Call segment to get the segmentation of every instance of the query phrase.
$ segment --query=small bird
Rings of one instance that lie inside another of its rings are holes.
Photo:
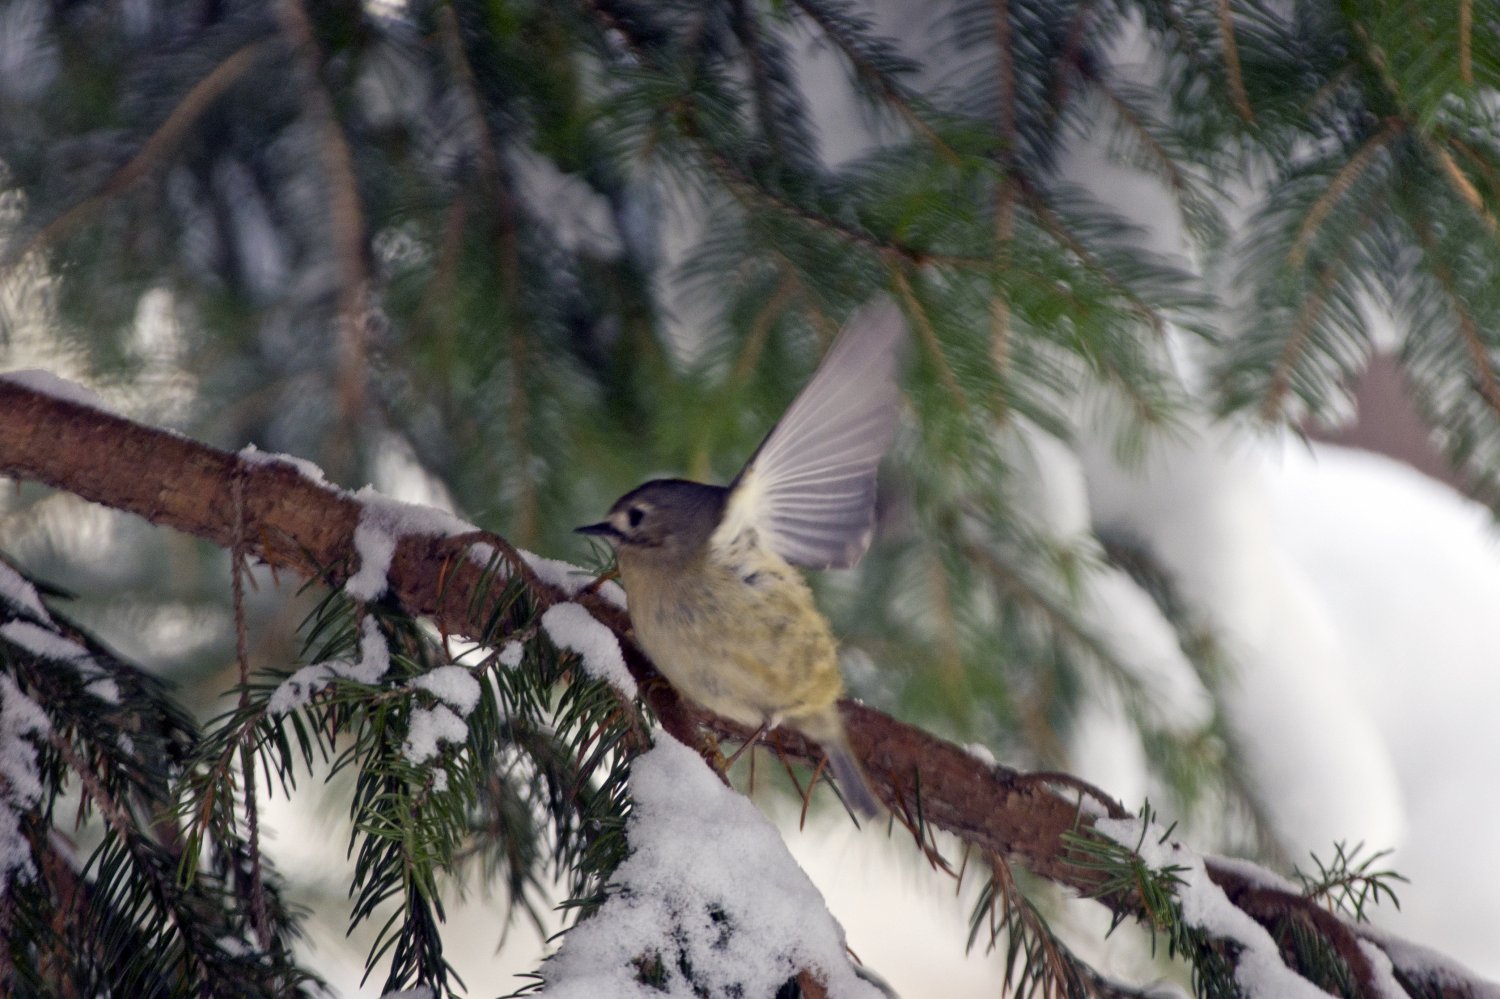
[[[866,817],[878,814],[879,804],[851,752],[836,702],[842,691],[836,643],[797,566],[818,569],[852,567],[862,558],[874,533],[876,470],[894,435],[900,400],[896,374],[905,327],[899,311],[887,301],[864,308],[843,331],[810,381],[728,487],[677,479],[651,480],[616,500],[605,520],[576,530],[606,539],[617,549],[619,573],[629,595],[629,615],[638,642],[680,694],[713,712],[762,731],[785,724],[822,746],[847,801]]]

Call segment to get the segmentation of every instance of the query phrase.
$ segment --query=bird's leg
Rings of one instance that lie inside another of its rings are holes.
[[[802,802],[801,816],[799,822],[799,830],[805,828],[805,822],[810,803],[811,792],[822,767],[821,762],[813,777],[813,781],[804,789],[787,757],[777,731],[773,730],[770,734],[770,742]]]
[[[771,720],[767,719],[726,761],[726,769],[733,766],[737,759],[748,749],[752,748],[772,725]]]

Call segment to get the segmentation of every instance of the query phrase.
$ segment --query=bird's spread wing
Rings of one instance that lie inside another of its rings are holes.
[[[888,301],[865,307],[845,328],[814,375],[733,482],[727,509],[714,543],[727,543],[750,525],[761,533],[762,542],[790,563],[811,568],[845,568],[857,563],[868,547],[874,527],[876,469],[894,434],[900,395],[895,379],[904,326],[900,311]]]

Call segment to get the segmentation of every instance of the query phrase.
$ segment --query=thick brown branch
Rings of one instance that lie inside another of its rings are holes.
[[[41,482],[232,549],[240,542],[246,555],[338,586],[348,575],[362,504],[352,496],[303,475],[289,462],[252,461],[0,378],[0,474]],[[873,786],[898,813],[920,816],[924,827],[944,829],[980,851],[1023,863],[1034,873],[1101,902],[1117,912],[1143,915],[1134,893],[1100,895],[1102,874],[1072,847],[1068,834],[1088,835],[1102,795],[1074,787],[1062,794],[1058,775],[1027,775],[989,764],[951,743],[863,705],[847,702],[842,707],[852,748],[864,762]],[[477,538],[405,537],[399,541],[388,572],[390,596],[409,613],[430,617],[445,633],[480,637],[491,614],[484,568],[458,552]],[[574,597],[615,631],[644,696],[668,732],[694,745],[700,724],[719,736],[742,739],[751,734],[741,726],[686,706],[632,643],[625,613],[594,593]],[[1274,929],[1290,918],[1314,929],[1347,958],[1356,930],[1302,896],[1268,891],[1236,866],[1210,864],[1211,877],[1251,915]],[[1422,967],[1400,968],[1403,975],[1446,997],[1478,996],[1486,985]],[[530,573],[504,540],[485,535],[544,604],[567,598]],[[821,754],[794,732],[781,732],[778,746],[790,756],[814,762]],[[241,503],[236,503],[236,477],[241,481]]]

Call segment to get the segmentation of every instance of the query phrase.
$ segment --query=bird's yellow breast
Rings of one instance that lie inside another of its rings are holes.
[[[679,691],[711,711],[752,726],[770,719],[790,721],[826,709],[842,692],[836,646],[827,623],[816,608],[810,589],[800,573],[775,554],[758,546],[752,529],[722,546],[706,548],[701,557],[685,565],[663,566],[621,549],[620,572],[629,594],[631,620],[640,645]]]

